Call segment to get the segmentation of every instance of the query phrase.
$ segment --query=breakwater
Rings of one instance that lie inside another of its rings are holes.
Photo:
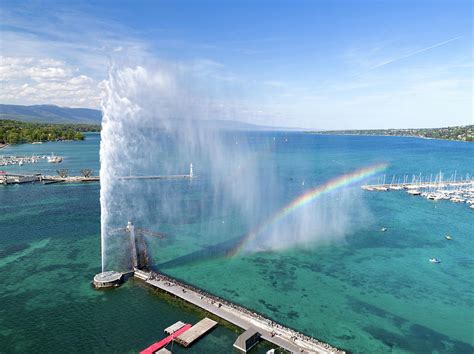
[[[254,328],[260,333],[262,338],[292,353],[345,353],[345,352],[287,327],[248,309],[208,293],[202,290],[184,283],[160,273],[135,270],[134,276],[151,286],[172,295],[177,297],[194,305],[245,330],[250,328]]]
[[[100,180],[99,176],[56,176],[37,174],[23,174],[1,173],[0,176],[0,184],[8,185],[9,184],[17,184],[32,183],[41,182],[45,184],[56,183],[77,183],[92,182],[96,182]]]
[[[17,174],[0,172],[0,184],[18,184],[40,182],[45,184],[58,183],[77,183],[100,182],[100,176],[70,176],[48,175],[43,175],[39,173],[31,174]],[[155,176],[133,176],[117,177],[118,180],[151,180],[174,179],[189,179],[195,177],[191,175],[157,175]]]

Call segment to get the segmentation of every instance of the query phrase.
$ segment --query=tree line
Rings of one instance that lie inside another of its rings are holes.
[[[84,140],[85,138],[84,132],[96,132],[100,131],[100,125],[76,124],[60,124],[42,123],[24,122],[12,120],[0,120],[0,144],[9,144],[26,143],[65,140]]]

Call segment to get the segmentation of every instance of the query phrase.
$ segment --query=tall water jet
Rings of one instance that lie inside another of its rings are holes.
[[[288,176],[279,175],[278,162],[274,160],[274,151],[282,146],[274,139],[270,139],[268,134],[228,132],[217,119],[233,117],[225,90],[218,89],[219,83],[192,66],[174,65],[160,62],[150,66],[118,67],[111,68],[108,80],[104,83],[103,114],[100,155],[101,163],[101,239],[103,271],[132,268],[127,241],[113,234],[113,230],[122,227],[128,220],[153,230],[167,231],[173,234],[172,239],[196,244],[196,248],[233,239],[241,238],[294,198],[325,180],[319,178],[295,185],[288,182]],[[319,199],[317,204],[309,204],[273,226],[266,229],[253,239],[245,251],[288,248],[309,243],[334,241],[353,231],[357,220],[364,216],[365,209],[357,196],[358,190],[340,190],[336,199],[329,196]],[[186,180],[159,180],[155,181],[123,179],[128,176],[185,174],[189,170],[192,161],[194,178]],[[182,225],[194,225],[185,231]],[[284,145],[288,139],[280,139]]]
[[[194,184],[194,189],[185,186],[192,192],[205,188],[213,198],[206,207],[210,220],[223,209],[236,208],[241,216],[254,213],[259,195],[256,191],[258,180],[254,157],[247,149],[244,140],[239,147],[225,145],[221,132],[207,118],[216,117],[216,105],[199,84],[200,80],[192,69],[161,64],[151,69],[139,66],[111,70],[108,80],[104,83],[103,116],[100,156],[101,162],[101,238],[103,271],[110,269],[120,269],[127,266],[126,252],[124,241],[112,236],[111,231],[132,218],[136,224],[146,224],[151,228],[158,227],[163,220],[172,218],[179,221],[187,218],[179,196],[172,190],[174,183],[137,181],[120,178],[132,175],[172,175],[186,173],[190,167],[188,162],[197,161],[199,168],[197,174],[212,181],[211,185]],[[156,219],[159,212],[161,219]]]

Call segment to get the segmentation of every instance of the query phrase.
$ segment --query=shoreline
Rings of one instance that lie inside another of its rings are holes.
[[[435,138],[422,136],[410,135],[403,135],[369,134],[365,134],[343,133],[338,133],[334,132],[334,133],[311,132],[306,132],[304,133],[315,135],[323,135],[330,136],[328,135],[345,136],[358,136],[381,137],[386,137],[409,138],[413,138],[429,140],[446,141],[458,142],[467,143],[473,143],[474,141],[451,139]]]
[[[0,144],[0,149],[1,149],[5,148],[9,146],[9,144]]]

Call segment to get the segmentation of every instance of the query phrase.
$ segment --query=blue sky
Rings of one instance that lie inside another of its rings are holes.
[[[194,72],[203,73],[209,93],[230,107],[228,118],[261,124],[323,129],[413,127],[428,127],[467,124],[473,124],[472,90],[473,76],[473,16],[472,1],[383,1],[332,0],[328,1],[118,1],[68,2],[46,1],[3,1],[0,5],[0,81],[1,87],[0,102],[23,104],[48,103],[80,107],[100,107],[100,82],[106,78],[110,58],[120,56],[127,65],[139,65],[152,59],[192,67]]]

